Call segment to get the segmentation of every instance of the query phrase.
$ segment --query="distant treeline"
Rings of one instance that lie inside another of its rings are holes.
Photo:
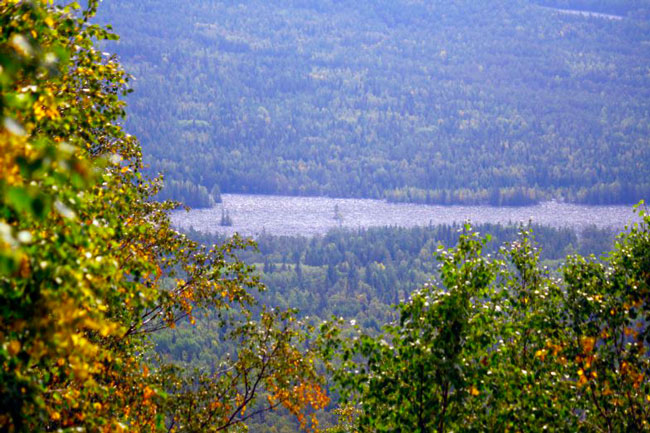
[[[210,193],[205,186],[195,184],[188,180],[178,180],[172,179],[164,182],[164,187],[156,197],[157,200],[173,200],[178,201],[188,206],[196,208],[211,207],[222,201],[220,191],[218,185],[214,185]]]
[[[371,324],[379,323],[389,312],[388,307],[436,275],[438,266],[434,256],[438,245],[451,246],[456,244],[462,225],[447,225],[407,228],[391,227],[352,230],[335,228],[326,235],[309,238],[264,234],[256,239],[260,251],[247,250],[239,254],[240,258],[249,263],[255,264],[269,290],[264,296],[266,304],[297,308],[304,314],[327,318],[332,314],[352,318]],[[600,229],[593,226],[578,232],[571,229],[532,225],[532,230],[541,249],[541,257],[550,267],[570,253],[598,255],[610,249],[616,232],[612,229]],[[494,238],[487,247],[494,254],[504,243],[514,241],[523,227],[486,224],[474,227],[482,234],[489,234]],[[190,231],[188,236],[207,245],[225,240],[222,236]],[[374,314],[368,315],[368,309],[372,309]]]
[[[650,61],[649,20],[642,15],[649,0],[537,1],[507,0],[412,2],[401,0],[322,1],[316,0],[230,2],[197,0],[179,3],[170,0],[112,1],[102,5],[101,12],[123,37],[114,47],[136,79],[128,126],[141,139],[151,171],[165,173],[170,188],[201,206],[210,202],[206,195],[217,185],[222,192],[381,198],[402,202],[526,204],[550,197],[584,203],[633,203],[650,196],[650,79],[646,72]],[[605,20],[553,13],[538,4],[628,14],[625,20]],[[188,182],[198,187],[194,192],[183,182]]]
[[[558,198],[569,202],[596,205],[606,205],[622,202],[632,202],[639,197],[650,197],[650,185],[623,185],[618,182],[610,184],[600,183],[590,188],[581,188],[577,191],[569,189],[555,189],[551,191],[545,191],[535,188],[519,187],[497,188],[471,190],[467,189],[447,190],[426,190],[413,187],[409,187],[385,191],[384,196],[389,202],[411,202],[415,203],[448,205],[459,204],[475,205],[486,204],[493,206],[523,206],[535,204],[544,201]]]

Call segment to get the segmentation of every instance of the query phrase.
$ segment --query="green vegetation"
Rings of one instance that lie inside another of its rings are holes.
[[[405,1],[233,1],[195,0],[180,5],[170,0],[114,0],[104,5],[102,15],[124,36],[119,43],[108,45],[116,50],[136,80],[128,125],[142,141],[148,165],[168,179],[231,192],[382,198],[401,202],[527,204],[553,197],[583,204],[632,203],[650,196],[649,89],[646,67],[650,59],[648,1],[612,0],[538,2],[548,5],[625,13],[626,19],[618,21],[561,14],[525,0]]]
[[[168,200],[181,199],[185,205],[192,207],[211,207],[222,201],[218,186],[212,187],[212,192],[208,192],[207,188],[202,185],[197,185],[187,180],[175,180],[171,179],[165,181],[165,187],[154,197],[158,200]]]
[[[561,269],[562,279],[552,277],[539,266],[539,254],[530,235],[525,233],[495,259],[482,253],[485,241],[468,227],[455,248],[438,250],[440,273],[435,283],[423,286],[397,307],[398,318],[377,335],[362,332],[341,338],[337,328],[328,322],[322,325],[324,355],[330,360],[333,377],[348,404],[348,415],[357,417],[353,428],[337,430],[365,432],[525,431],[650,432],[650,216],[641,210],[643,222],[619,238],[615,249],[604,262],[573,255]]]
[[[117,38],[106,29],[90,23],[99,2],[61,6],[45,0],[0,0],[0,431],[176,432],[317,430],[323,424],[328,432],[533,431],[650,432],[650,215],[640,206],[640,222],[619,235],[610,254],[611,233],[591,227],[582,232],[532,227],[547,252],[541,254],[527,229],[486,225],[479,228],[498,239],[493,244],[468,227],[383,228],[354,231],[337,230],[314,239],[262,236],[256,251],[253,243],[236,237],[208,247],[197,241],[214,241],[198,233],[182,234],[171,228],[168,213],[177,203],[156,201],[162,181],[145,177],[140,146],[122,127],[129,79],[114,56],[98,51],[96,43]],[[385,4],[371,11],[393,28],[407,25],[422,6],[411,2],[412,9]],[[642,163],[616,166],[634,176],[645,174],[645,142],[639,137],[624,158],[637,157]],[[216,200],[220,188],[177,178],[176,187]],[[457,2],[451,12],[474,10],[471,19],[481,20],[481,7]],[[295,306],[315,316],[336,315],[345,318],[328,321],[296,316]],[[294,2],[310,14],[333,5]],[[230,40],[230,50],[245,50],[246,42]],[[180,122],[190,128],[207,126],[199,120]],[[601,257],[572,255],[574,251],[598,253]],[[561,261],[565,262],[549,271],[544,265]],[[621,97],[632,106],[645,102]],[[216,2],[197,0],[197,4],[216,6]],[[264,280],[274,289],[264,293]],[[253,263],[263,270],[256,276]]]
[[[152,201],[160,185],[143,177],[140,147],[121,127],[128,78],[114,57],[99,52],[92,41],[116,38],[110,32],[89,23],[98,3],[91,0],[85,10],[74,3],[61,8],[44,1],[0,1],[0,309],[0,432],[66,431],[111,432],[124,431],[233,431],[257,412],[283,406],[306,425],[308,411],[322,407],[328,401],[313,363],[315,353],[304,344],[305,332],[290,313],[257,306],[254,295],[262,286],[234,253],[248,244],[237,240],[215,247],[200,247],[170,227],[168,211],[176,205]],[[193,323],[204,310],[219,318],[212,326],[236,349],[212,371],[190,372],[154,355],[150,337],[161,331],[172,332],[179,323]]]
[[[248,263],[255,263],[261,279],[270,289],[262,298],[263,304],[276,307],[299,307],[302,316],[316,323],[333,315],[346,323],[353,322],[362,331],[372,336],[377,336],[385,323],[390,323],[397,316],[391,305],[405,301],[439,274],[438,262],[436,257],[440,244],[450,248],[463,240],[462,226],[434,226],[430,227],[403,228],[391,227],[362,230],[333,230],[325,236],[310,238],[264,235],[258,238],[259,251],[248,250],[241,253],[240,258]],[[532,229],[543,249],[537,253],[542,267],[548,265],[554,278],[560,277],[558,262],[566,260],[566,255],[576,251],[599,256],[612,249],[614,238],[614,231],[588,228],[579,233],[569,230],[534,226],[527,229]],[[163,356],[193,366],[210,369],[218,362],[220,351],[232,351],[233,347],[218,347],[215,342],[215,333],[210,318],[198,320],[196,326],[182,325],[179,335],[163,334],[156,337],[157,351]],[[482,254],[496,257],[520,237],[522,228],[487,225],[476,226],[481,233],[490,234],[493,240],[482,245]],[[254,421],[250,428],[259,432],[296,432],[298,426],[280,412]],[[189,236],[204,243],[222,242],[223,238],[192,232]],[[320,416],[322,425],[332,425],[336,409]],[[356,337],[347,326],[343,326],[344,339]],[[505,273],[501,275],[500,284],[505,284]],[[430,341],[431,346],[440,345],[439,341]],[[343,408],[348,415],[355,410]]]
[[[242,261],[255,266],[262,282],[271,289],[261,296],[265,305],[283,308],[298,308],[302,316],[315,316],[326,319],[333,315],[355,320],[365,328],[378,330],[393,315],[389,306],[407,298],[409,294],[430,280],[437,273],[437,264],[434,254],[440,244],[450,247],[458,242],[461,225],[443,225],[439,226],[407,228],[390,227],[359,230],[336,229],[326,235],[311,238],[279,236],[265,234],[257,238],[258,251],[250,250],[242,251],[238,256]],[[535,225],[530,227],[542,248],[540,257],[544,265],[555,270],[569,253],[600,256],[611,249],[615,236],[614,230],[589,227],[578,233],[568,229],[557,229]],[[486,247],[488,253],[497,254],[501,246],[516,240],[521,227],[484,224],[474,228],[481,233],[491,235],[493,239]],[[191,231],[188,237],[207,245],[224,242],[226,237],[213,236]]]

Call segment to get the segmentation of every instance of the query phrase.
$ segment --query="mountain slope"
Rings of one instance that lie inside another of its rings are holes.
[[[647,117],[650,110],[650,27],[639,11],[632,10],[621,20],[566,15],[523,1],[372,1],[232,1],[194,0],[185,2],[117,0],[103,4],[103,19],[112,23],[123,38],[115,48],[137,80],[129,127],[141,138],[152,168],[178,181],[188,180],[211,190],[216,184],[225,192],[240,192],[379,197],[395,200],[521,204],[552,196],[589,203],[632,202],[650,194],[650,124]]]

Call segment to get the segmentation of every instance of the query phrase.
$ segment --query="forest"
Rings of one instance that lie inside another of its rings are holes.
[[[0,0],[0,395],[0,432],[8,432],[321,432],[326,433],[527,431],[650,432],[650,215],[643,200],[632,208],[638,219],[619,233],[590,226],[579,232],[542,226],[454,225],[337,230],[313,238],[264,235],[255,241],[238,237],[220,238],[197,232],[181,233],[171,225],[170,212],[183,205],[166,199],[163,180],[145,162],[149,157],[125,120],[138,87],[115,55],[105,50],[120,37],[95,18],[100,1],[70,2]],[[225,187],[171,177],[169,191],[189,191],[211,204]],[[391,12],[383,18],[398,28],[414,18],[409,8],[394,10],[380,2],[374,12]],[[331,8],[337,2],[309,3],[296,0],[287,4],[309,11]],[[635,177],[645,165],[613,166]],[[456,2],[456,7],[480,9],[480,5]],[[215,1],[195,1],[200,5],[220,5]],[[411,1],[414,12],[426,6]]]
[[[304,315],[326,319],[332,316],[354,319],[367,328],[377,330],[389,315],[390,307],[407,298],[409,293],[428,282],[436,274],[437,266],[435,256],[438,246],[453,247],[457,242],[463,226],[459,224],[409,228],[389,227],[352,230],[336,229],[323,236],[309,238],[264,234],[255,238],[257,250],[240,251],[238,257],[245,262],[255,266],[264,284],[271,289],[262,296],[264,305],[286,308],[296,308]],[[475,231],[493,238],[485,248],[487,253],[496,254],[502,246],[514,241],[522,230],[532,230],[541,250],[541,265],[554,270],[567,255],[574,254],[601,256],[612,248],[616,232],[612,229],[589,227],[579,232],[567,228],[558,229],[537,225],[525,226],[484,224],[473,226]],[[187,236],[203,244],[209,245],[226,241],[226,237],[190,231]]]
[[[232,1],[196,0],[179,5],[169,0],[113,1],[102,6],[99,19],[111,23],[122,38],[105,48],[116,53],[134,79],[127,128],[140,138],[151,173],[163,173],[170,183],[189,182],[197,188],[175,189],[169,196],[196,207],[210,203],[205,194],[216,186],[223,192],[377,198],[399,201],[446,204],[527,205],[552,198],[586,204],[633,204],[650,194],[647,63],[650,59],[648,1],[612,0],[531,1],[515,0],[414,2],[410,1]],[[547,6],[592,10],[622,14],[622,21],[560,14]]]

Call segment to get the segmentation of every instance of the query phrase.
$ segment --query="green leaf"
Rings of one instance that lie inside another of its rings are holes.
[[[13,207],[16,212],[21,213],[31,213],[32,209],[32,198],[25,188],[19,187],[14,186],[9,189],[7,193],[7,200],[9,204]]]

